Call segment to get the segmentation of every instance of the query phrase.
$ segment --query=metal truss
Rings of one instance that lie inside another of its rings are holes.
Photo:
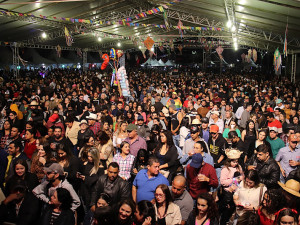
[[[18,68],[20,60],[19,55],[19,49],[17,45],[18,44],[14,44],[14,46],[12,46],[13,54],[13,73],[15,78],[18,78],[19,74],[19,72]]]

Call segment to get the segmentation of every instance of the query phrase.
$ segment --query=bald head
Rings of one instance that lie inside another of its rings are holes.
[[[173,183],[176,183],[177,185],[184,186],[186,185],[186,178],[185,177],[181,175],[178,175],[174,178]]]
[[[185,177],[184,177],[180,175],[179,175],[175,177],[172,183],[172,187],[171,192],[172,190],[172,196],[173,194],[174,198],[177,198],[181,196],[185,190],[186,185],[186,181]]]

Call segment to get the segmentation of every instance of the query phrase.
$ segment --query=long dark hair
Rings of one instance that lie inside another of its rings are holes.
[[[18,177],[17,173],[16,175],[16,171],[15,169],[18,164],[19,164],[25,167],[25,171],[24,176],[26,176],[26,173],[30,172],[28,170],[28,165],[25,159],[19,159],[15,161],[13,165],[14,170],[13,171],[15,176]]]
[[[275,219],[277,225],[280,225],[281,223],[281,218],[285,216],[289,216],[294,218],[295,225],[296,224],[298,224],[298,215],[297,211],[289,208],[284,208],[280,210],[279,210],[278,214],[276,213],[277,214],[276,219],[276,221]]]
[[[66,153],[66,157],[65,158],[67,162],[67,166],[66,164],[67,168],[69,163],[71,157],[72,157],[73,154],[68,147],[62,144],[59,144],[57,150],[57,151],[60,150],[64,151]],[[58,156],[58,160],[60,159]]]
[[[156,223],[156,214],[155,209],[153,205],[150,201],[144,200],[143,200],[138,203],[137,207],[140,215],[143,216],[144,221],[147,217],[151,217],[151,225],[155,225]]]
[[[165,200],[166,202],[165,213],[164,213],[165,215],[168,209],[169,203],[173,202],[173,198],[172,197],[169,189],[167,185],[165,184],[161,184],[157,186],[155,190],[155,193],[157,189],[160,188],[164,194],[165,196]],[[157,202],[156,204],[157,208],[158,208]]]
[[[148,160],[149,156],[149,155],[148,151],[144,149],[140,149],[137,154],[135,164],[134,163],[134,168],[138,168],[139,166],[144,165],[144,166],[147,165]],[[140,161],[140,157],[144,157],[144,163]]]
[[[244,182],[246,179],[247,178],[255,183],[255,187],[258,187],[259,183],[260,185],[260,180],[257,170],[247,170],[245,173],[245,177]],[[246,185],[246,183],[243,184]]]
[[[163,133],[166,137],[167,140],[166,143],[169,150],[173,145],[174,147],[174,144],[171,131],[167,130],[164,130],[160,133]],[[156,148],[155,151],[156,152],[160,150],[162,148],[163,144],[161,141],[161,137],[159,140],[159,143]]]
[[[269,189],[264,193],[267,194],[267,200],[266,198],[267,203],[270,203],[269,206],[264,207],[262,203],[261,201],[262,208],[264,208],[269,215],[274,214],[279,210],[286,205],[286,201],[284,196],[282,192],[282,190],[278,189]]]
[[[57,193],[57,196],[58,200],[61,204],[60,208],[63,210],[67,210],[71,208],[71,203],[72,205],[73,200],[71,196],[69,191],[67,189],[63,188],[58,188],[56,189]]]
[[[201,193],[197,198],[197,202],[198,204],[198,199],[203,199],[207,201],[208,208],[207,211],[207,218],[211,219],[209,220],[214,220],[214,219],[218,220],[219,217],[218,210],[217,206],[211,194],[207,193]],[[194,214],[196,217],[199,213],[199,211],[197,207],[196,206],[194,210]]]
[[[130,207],[132,212],[129,218],[128,224],[132,224],[132,223],[134,219],[134,214],[136,210],[136,205],[134,201],[132,199],[128,198],[129,199],[125,199],[120,202],[119,205],[117,213],[119,214],[119,210],[121,207],[121,206],[125,204],[129,206]]]
[[[257,137],[255,129],[255,123],[254,121],[250,119],[250,120],[247,121],[246,126],[246,130],[245,128],[246,132],[246,135],[254,135],[257,139],[256,135]],[[252,123],[254,124],[254,126],[253,131],[250,131],[249,124]]]

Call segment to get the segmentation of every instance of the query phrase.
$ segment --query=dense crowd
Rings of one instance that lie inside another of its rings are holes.
[[[0,94],[0,224],[35,225],[85,224],[164,225],[186,224],[191,225],[244,225],[299,224],[300,196],[300,128],[299,84],[294,84],[284,78],[275,77],[270,82],[252,74],[243,75],[224,73],[222,76],[198,71],[188,71],[175,76],[161,71],[140,71],[136,69],[128,72],[130,96],[123,96],[121,87],[111,81],[111,75],[93,71],[84,72],[76,70],[52,70],[44,78],[35,72],[17,79],[1,79]]]

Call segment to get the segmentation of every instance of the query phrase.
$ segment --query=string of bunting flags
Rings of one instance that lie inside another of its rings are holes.
[[[75,23],[99,24],[109,24],[109,23],[113,24],[112,21],[101,21],[103,20],[98,21],[90,19],[67,18],[66,17],[46,16],[42,15],[36,16],[31,13],[20,13],[2,10],[0,10],[0,14],[11,16],[26,17],[30,17],[46,19],[50,19],[64,21]],[[131,21],[135,19],[145,18],[149,15],[156,14],[162,12],[164,12],[164,8],[166,9],[175,4],[182,1],[183,0],[174,0],[172,1],[157,7],[144,12],[142,12],[133,16],[120,20],[126,22]]]

